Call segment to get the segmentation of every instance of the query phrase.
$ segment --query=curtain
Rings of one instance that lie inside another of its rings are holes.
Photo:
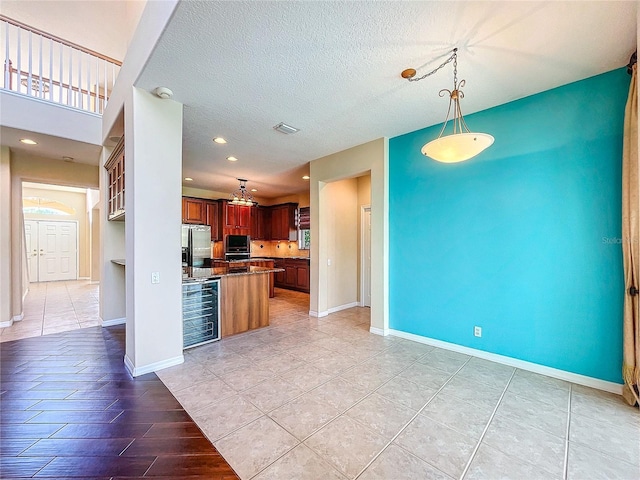
[[[638,107],[637,84],[637,64],[633,64],[632,69],[632,78],[625,113],[623,150],[622,225],[622,239],[625,282],[623,342],[623,377],[625,384],[623,388],[623,397],[631,406],[640,403],[639,395],[640,377],[640,344],[639,297],[635,289],[640,289],[640,266],[639,223],[640,219],[638,161]]]

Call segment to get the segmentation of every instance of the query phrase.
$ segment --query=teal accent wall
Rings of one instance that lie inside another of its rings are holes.
[[[622,316],[624,289],[621,242],[621,175],[624,111],[630,80],[623,68],[464,117],[472,131],[492,133],[496,143],[472,160],[457,164],[441,164],[421,155],[421,146],[438,135],[441,124],[389,139],[390,208],[390,328],[621,384]],[[481,339],[472,336],[475,324],[483,328]],[[474,94],[472,83],[466,87],[468,97]]]

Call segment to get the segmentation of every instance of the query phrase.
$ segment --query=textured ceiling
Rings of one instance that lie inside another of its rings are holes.
[[[420,75],[440,64],[454,47],[459,47],[459,79],[467,79],[462,113],[468,114],[624,66],[636,45],[636,2],[272,2],[182,1],[136,85],[149,91],[160,85],[172,88],[175,100],[184,104],[183,175],[195,178],[190,186],[229,192],[237,186],[236,177],[249,178],[248,186],[258,188],[260,196],[270,197],[300,191],[309,187],[301,178],[311,160],[384,136],[392,137],[444,121],[448,101],[438,96],[440,88],[452,88],[451,66],[419,83],[409,83],[398,76],[404,68],[415,67]],[[281,121],[302,129],[297,134],[286,136],[271,129]],[[220,147],[211,141],[213,136],[225,136],[229,143]],[[234,164],[224,159],[231,154],[240,160]]]

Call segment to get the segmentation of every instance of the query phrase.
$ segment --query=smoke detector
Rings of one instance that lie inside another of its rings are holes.
[[[273,127],[273,129],[284,134],[293,134],[299,131],[300,131],[300,129],[293,127],[282,122]]]
[[[164,87],[157,87],[154,91],[155,95],[162,99],[168,99],[172,97],[173,96],[173,92],[168,88]]]

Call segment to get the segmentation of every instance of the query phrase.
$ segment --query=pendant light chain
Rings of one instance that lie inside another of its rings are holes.
[[[444,62],[433,70],[420,77],[415,78],[411,77],[406,79],[412,82],[419,81],[428,77],[434,74],[443,68],[448,64],[454,61],[454,75],[457,75],[457,48],[453,48],[453,52],[449,58]]]

